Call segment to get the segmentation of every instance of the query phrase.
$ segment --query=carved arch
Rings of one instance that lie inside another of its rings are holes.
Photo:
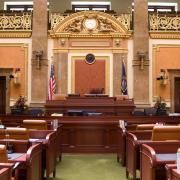
[[[117,18],[109,14],[97,11],[83,11],[81,12],[75,13],[71,15],[61,19],[54,28],[50,31],[50,35],[53,37],[72,37],[70,36],[77,37],[86,37],[93,36],[104,37],[102,36],[109,37],[123,37],[127,38],[131,36],[132,32]],[[95,20],[97,25],[92,29],[88,29],[85,25],[85,23],[84,23],[86,19],[91,19]]]

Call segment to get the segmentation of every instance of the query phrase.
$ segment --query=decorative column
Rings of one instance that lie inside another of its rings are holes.
[[[47,7],[47,0],[33,0],[33,19],[32,40],[32,73],[31,88],[31,100],[32,106],[42,106],[45,101],[47,98],[47,85],[48,79],[47,81],[48,75],[48,69],[47,50],[48,30],[47,24],[48,20]]]
[[[134,68],[134,97],[135,103],[137,106],[144,107],[149,105],[149,38],[148,17],[148,0],[134,0],[134,51],[134,58],[133,62]]]

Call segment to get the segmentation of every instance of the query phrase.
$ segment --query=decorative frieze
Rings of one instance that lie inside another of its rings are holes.
[[[79,12],[69,15],[65,16],[60,14],[54,13],[50,15],[50,20],[49,18],[50,26],[50,35],[53,37],[70,37],[79,36],[77,37],[86,36],[86,37],[93,36],[103,36],[103,37],[107,35],[113,37],[128,37],[132,35],[131,26],[132,18],[131,14],[123,14],[118,16],[105,13],[97,11],[81,11],[83,12]]]
[[[55,29],[56,26],[64,20],[68,19],[70,15],[65,15],[58,13],[51,13],[49,17],[50,27],[51,30]],[[112,17],[117,19],[121,24],[125,26],[127,30],[131,30],[132,16],[131,14],[119,14],[121,15],[116,16],[118,15],[111,15]],[[96,20],[97,20],[99,24],[104,25],[105,25],[106,21],[106,19],[101,19],[103,18],[97,15],[98,14],[100,13],[94,12],[95,15],[96,13]],[[78,22],[81,21],[83,21],[86,17],[85,13],[83,13],[84,15],[84,17],[81,17]],[[76,21],[73,23],[77,23],[77,19]],[[87,16],[89,13],[90,12],[87,12]]]

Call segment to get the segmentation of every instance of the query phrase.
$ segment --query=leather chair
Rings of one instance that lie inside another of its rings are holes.
[[[7,163],[8,162],[8,158],[7,153],[6,146],[1,144],[0,147],[0,163]]]
[[[28,129],[43,130],[47,130],[48,129],[47,126],[47,122],[44,120],[23,120],[23,127]]]
[[[66,100],[66,95],[64,94],[55,94],[52,96],[52,100]]]
[[[29,138],[29,130],[25,128],[7,128],[6,131],[6,138],[20,140],[28,140]],[[7,136],[8,134],[8,138]]]
[[[119,100],[128,100],[129,98],[129,96],[127,95],[117,95],[116,98],[117,102]]]
[[[180,126],[154,126],[152,133],[152,140],[155,141],[173,140],[180,140]]]
[[[154,128],[155,124],[140,124],[136,126],[136,130],[152,130]]]

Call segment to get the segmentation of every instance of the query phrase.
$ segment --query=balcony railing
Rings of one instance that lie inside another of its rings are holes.
[[[30,12],[9,12],[11,13],[4,12],[0,12],[0,31],[31,31],[32,29],[32,13]]]
[[[160,32],[158,31],[167,32],[165,31],[170,32],[180,32],[180,14],[176,13],[172,14],[162,13],[161,14],[157,13],[153,13],[149,14],[149,28],[151,32]]]

